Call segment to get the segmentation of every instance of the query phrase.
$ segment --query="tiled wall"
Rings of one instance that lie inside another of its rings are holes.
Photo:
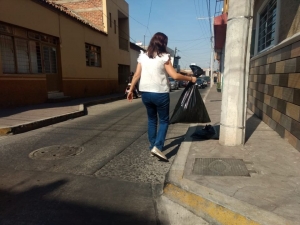
[[[300,42],[299,40],[262,56],[252,59],[250,65],[250,69],[248,91],[248,107],[267,124],[299,151],[300,151]]]

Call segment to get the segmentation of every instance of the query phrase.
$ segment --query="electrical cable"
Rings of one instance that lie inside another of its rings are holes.
[[[199,2],[199,0],[198,1],[198,6],[197,8],[195,0],[194,1],[194,5],[196,13],[196,18],[200,18],[201,16]],[[201,22],[197,19],[199,26],[202,31],[206,30],[202,28],[204,27],[203,26]],[[199,17],[198,14],[198,10],[197,10],[199,7]],[[204,28],[206,28],[205,25]]]
[[[145,35],[147,31],[149,26],[150,17],[152,8],[152,4],[153,0],[151,0],[150,9],[148,19],[147,25],[145,33]],[[149,32],[150,32],[150,31],[149,30]]]
[[[151,36],[151,33],[149,29],[149,25],[150,17],[152,10],[152,4],[153,0],[151,0],[150,10],[149,11],[149,15],[148,19],[147,26],[143,24],[137,20],[133,17],[129,15],[129,13],[124,12],[117,3],[112,0],[111,1],[112,3],[116,5],[121,12],[125,15],[126,15],[131,18],[138,23],[145,27],[146,27],[146,31],[148,30]],[[129,39],[133,41],[134,42],[136,41],[131,37],[130,36],[128,33],[123,30],[117,25],[115,26],[120,30],[118,31],[122,32],[129,37]],[[106,15],[102,10],[103,15],[108,19],[109,19],[108,15]],[[173,40],[176,41],[190,41],[188,40]],[[200,38],[198,39],[193,39],[195,40],[206,39],[204,38]],[[92,1],[92,3],[96,8],[96,6]],[[171,40],[169,40],[169,43],[173,41]],[[199,7],[199,3],[198,1],[198,5]],[[200,26],[202,25],[200,22]],[[195,2],[194,3],[195,5]],[[146,35],[145,36],[146,38]]]

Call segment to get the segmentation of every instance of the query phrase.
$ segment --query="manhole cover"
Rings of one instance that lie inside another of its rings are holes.
[[[243,160],[242,159],[220,158],[197,158],[196,157],[195,162],[193,169],[193,174],[211,176],[250,176],[249,172]]]
[[[54,160],[61,159],[78,155],[79,154],[83,151],[83,147],[70,146],[66,146],[57,145],[53,146],[50,146],[39,149],[34,151],[29,154],[29,157],[33,159],[46,160]]]

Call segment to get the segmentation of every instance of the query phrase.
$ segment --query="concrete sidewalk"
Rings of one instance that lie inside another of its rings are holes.
[[[96,97],[83,98],[75,99],[70,101],[57,103],[47,103],[15,108],[11,109],[0,109],[0,135],[16,134],[39,128],[71,119],[82,116],[86,115],[86,107],[98,104],[102,104],[108,102],[124,98],[123,93],[109,95]]]
[[[218,140],[209,139],[209,140],[194,139],[190,136],[196,131],[204,127],[199,124],[191,124],[185,139],[179,150],[166,179],[163,196],[187,209],[212,224],[226,224],[231,225],[256,224],[271,225],[300,224],[300,153],[268,126],[249,111],[247,118],[246,142],[245,146],[233,147],[221,146]],[[206,97],[205,104],[212,121],[211,125],[219,125],[220,119],[222,94],[212,87]],[[241,170],[243,165],[248,175],[237,175],[233,172]],[[232,175],[225,175],[233,171]]]

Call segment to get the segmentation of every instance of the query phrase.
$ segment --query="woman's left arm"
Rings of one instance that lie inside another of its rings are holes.
[[[172,65],[172,64],[169,59],[165,64],[165,68],[167,72],[172,78],[176,80],[180,80],[189,81],[195,83],[197,79],[196,77],[192,77],[191,75],[187,76],[182,75],[176,72]]]

